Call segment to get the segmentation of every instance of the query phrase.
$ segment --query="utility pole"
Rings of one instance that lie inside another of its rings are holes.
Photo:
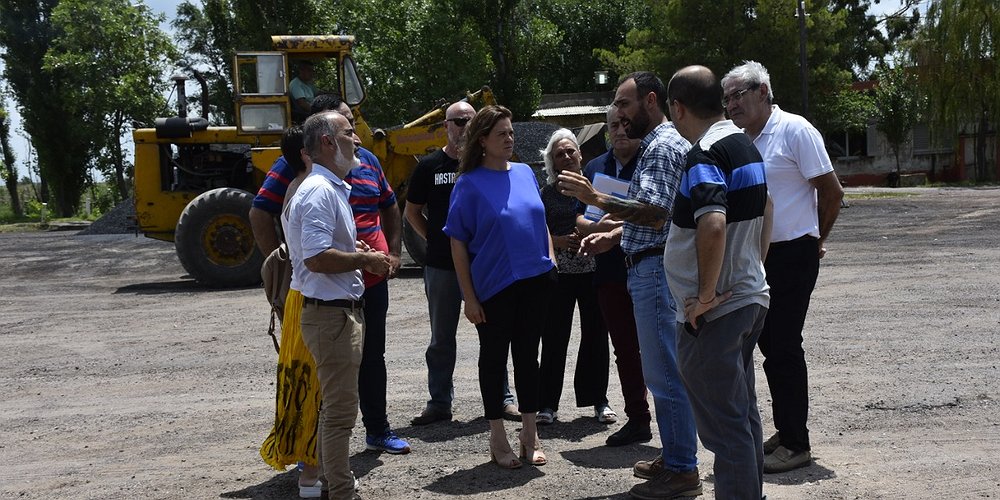
[[[805,0],[798,0],[797,5],[797,13],[799,28],[800,62],[801,94],[802,92],[802,115],[808,119],[810,115],[809,111],[808,92],[808,83],[807,78],[808,72],[806,42],[806,23]]]

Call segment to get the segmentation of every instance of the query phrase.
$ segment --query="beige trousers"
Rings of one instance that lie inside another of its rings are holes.
[[[354,496],[354,483],[349,461],[349,440],[357,418],[359,401],[357,379],[362,356],[364,322],[361,309],[353,309],[305,304],[302,309],[301,322],[302,338],[314,358],[322,396],[319,424],[319,459],[322,470],[322,479],[327,488],[330,500],[349,499]]]

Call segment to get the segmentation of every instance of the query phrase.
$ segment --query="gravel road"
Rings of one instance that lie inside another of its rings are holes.
[[[130,235],[75,235],[64,232],[0,234],[0,345],[5,359],[0,368],[0,498],[132,499],[296,499],[296,472],[271,471],[259,458],[258,448],[270,428],[273,412],[275,352],[266,334],[268,311],[260,289],[213,290],[197,287],[177,262],[172,245]],[[806,328],[812,406],[811,421],[815,461],[809,468],[765,477],[765,492],[774,499],[996,498],[1000,491],[1000,351],[1000,189],[855,190],[830,239]],[[573,408],[571,375],[567,377],[559,423],[540,430],[550,463],[544,467],[504,472],[488,462],[487,441],[476,377],[477,340],[472,326],[461,324],[454,423],[415,428],[408,425],[427,400],[424,352],[429,334],[420,268],[408,267],[390,284],[389,411],[391,423],[414,447],[411,455],[395,456],[364,451],[360,420],[352,442],[352,463],[364,498],[622,498],[633,484],[632,463],[656,455],[654,443],[607,449],[602,442],[616,427],[597,424],[589,410]],[[772,431],[766,382],[758,366],[758,386],[766,434]],[[712,455],[699,450],[706,499],[712,496]],[[611,404],[621,412],[620,386],[612,368]],[[508,422],[510,439],[516,439],[516,426]]]

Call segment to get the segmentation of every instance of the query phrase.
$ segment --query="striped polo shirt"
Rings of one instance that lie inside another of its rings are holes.
[[[671,292],[678,304],[684,304],[684,298],[697,297],[699,273],[696,242],[697,218],[709,212],[723,213],[726,217],[725,254],[716,293],[732,291],[732,297],[705,315],[706,320],[710,321],[750,304],[759,304],[767,308],[769,302],[768,287],[761,258],[760,246],[767,192],[764,164],[760,154],[746,135],[728,119],[714,123],[688,152],[685,169],[675,198],[672,221],[666,245],[665,266]],[[684,307],[678,307],[678,322],[684,322]]]
[[[388,253],[389,249],[387,241],[380,224],[380,209],[391,207],[396,203],[396,197],[385,176],[378,159],[367,149],[359,148],[357,154],[361,162],[360,166],[352,169],[345,179],[351,186],[351,191],[349,201],[352,209],[357,230],[357,238],[376,250]],[[365,272],[364,277],[366,288],[378,283],[385,278]]]

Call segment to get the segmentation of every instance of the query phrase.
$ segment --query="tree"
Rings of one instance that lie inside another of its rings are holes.
[[[454,3],[434,0],[402,0],[390,3],[377,0],[346,0],[341,6],[342,16],[337,16],[338,24],[343,31],[356,37],[355,53],[360,72],[365,82],[367,97],[363,111],[369,123],[385,126],[395,125],[412,120],[445,100],[451,101],[464,96],[465,91],[474,91],[489,83],[492,63],[486,42],[480,37],[475,24],[470,19],[457,15]]]
[[[912,129],[920,120],[925,103],[919,92],[915,73],[898,64],[894,67],[883,66],[875,73],[878,83],[874,95],[874,116],[877,129],[884,134],[894,154],[897,175],[901,174],[900,153],[902,146],[909,140]]]
[[[0,0],[0,45],[4,48],[3,59],[5,64],[4,75],[10,85],[22,117],[24,129],[29,135],[37,153],[38,166],[43,181],[52,195],[56,213],[64,217],[72,216],[78,208],[82,191],[87,179],[91,148],[91,135],[88,122],[80,118],[79,109],[70,96],[75,92],[76,81],[66,71],[45,69],[40,65],[54,38],[60,34],[52,22],[52,12],[58,0]]]
[[[756,60],[768,68],[777,102],[790,111],[802,112],[800,68],[798,62],[799,38],[794,5],[786,0],[719,0],[713,3],[694,0],[649,0],[650,15],[647,27],[633,30],[617,53],[601,52],[601,59],[621,72],[643,69],[653,70],[666,80],[680,67],[693,64],[705,65],[720,75],[747,59]],[[852,74],[841,56],[843,51],[838,39],[846,25],[847,11],[828,0],[816,0],[807,4],[809,90],[816,112],[814,121],[822,128],[834,119],[826,114],[830,99],[850,83]]]
[[[177,39],[188,64],[203,73],[209,86],[210,119],[213,124],[235,124],[232,75],[234,58],[236,51],[271,50],[270,36],[282,34],[312,34],[322,32],[323,20],[328,16],[322,15],[318,3],[312,0],[201,0],[201,8],[191,1],[185,1],[179,5],[172,26],[177,32]],[[197,99],[201,91],[191,97]]]
[[[542,63],[546,55],[554,52],[560,40],[559,32],[552,23],[538,14],[538,7],[542,2],[538,0],[452,0],[456,5],[456,12],[461,18],[470,19],[474,22],[479,35],[489,46],[493,69],[492,86],[500,101],[510,108],[516,120],[526,120],[534,113],[541,96],[541,88],[538,75],[547,69]]]
[[[558,42],[554,50],[542,54],[541,70],[537,76],[543,93],[558,93],[591,91],[595,89],[594,76],[595,71],[612,69],[597,55],[608,53],[624,43],[628,32],[646,25],[649,9],[643,0],[607,0],[603,1],[552,0],[538,3],[538,13],[554,25],[558,34]]]
[[[62,0],[52,12],[52,22],[58,32],[44,58],[44,69],[67,75],[66,81],[75,112],[88,123],[92,141],[89,158],[95,168],[114,183],[114,202],[128,197],[130,189],[125,177],[132,165],[127,165],[122,145],[123,140],[132,141],[127,135],[132,122],[149,123],[165,113],[166,103],[163,94],[168,85],[162,77],[177,55],[168,37],[157,27],[163,17],[154,15],[144,4],[132,5],[129,0]]]
[[[15,157],[11,149],[9,140],[10,132],[10,124],[6,110],[0,104],[0,155],[2,155],[3,167],[0,171],[0,175],[4,180],[11,202],[12,211],[16,217],[23,217],[24,214],[21,205],[18,190],[18,183],[15,166]]]
[[[933,124],[945,130],[972,129],[975,135],[975,179],[985,180],[991,177],[986,165],[986,134],[991,123],[997,123],[1000,118],[1000,68],[997,64],[997,57],[1000,52],[1000,6],[993,0],[933,0],[928,7],[925,22],[920,28],[915,40],[912,53],[917,64],[921,86],[928,96]]]

